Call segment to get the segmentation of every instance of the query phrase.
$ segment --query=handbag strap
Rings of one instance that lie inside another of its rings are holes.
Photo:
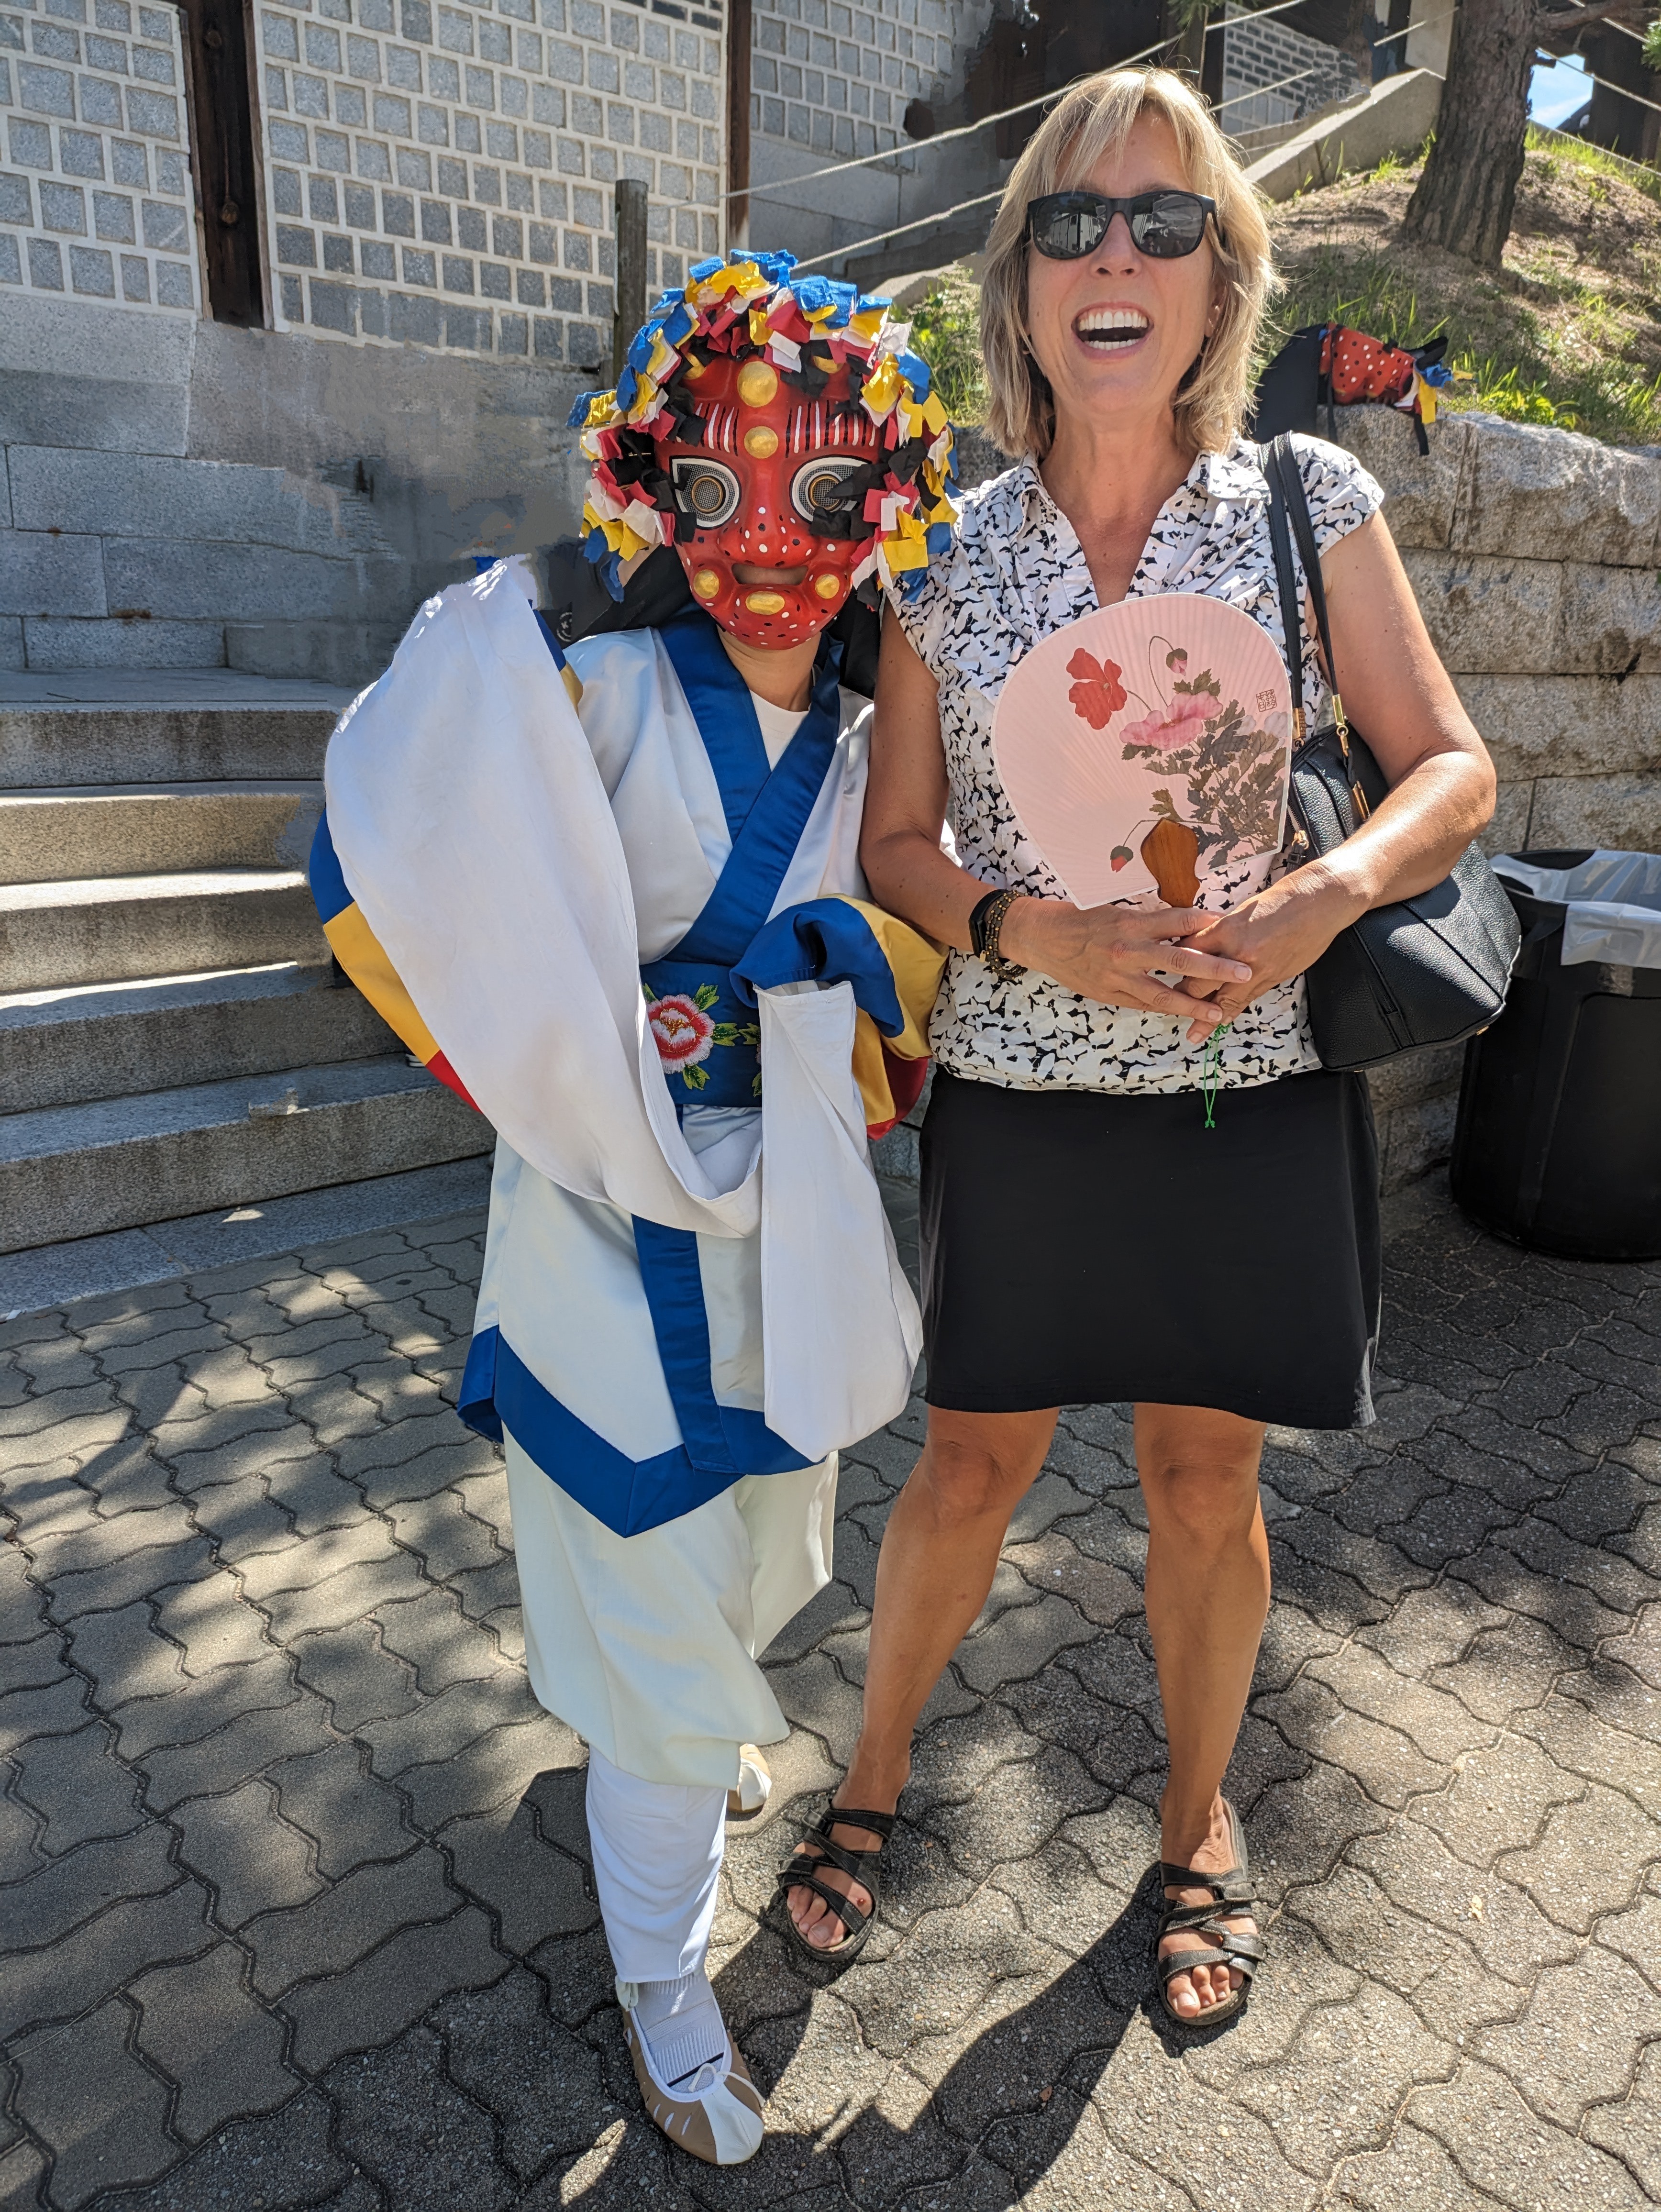
[[[1277,453],[1286,440],[1283,434],[1261,449],[1262,465],[1269,488],[1269,523],[1282,617],[1286,654],[1292,696],[1293,742],[1300,744],[1305,734],[1302,657],[1303,617],[1293,562],[1286,501],[1275,463]]]
[[[1277,494],[1289,520],[1307,583],[1331,692],[1334,720],[1346,762],[1348,758],[1348,726],[1338,687],[1320,556],[1302,477],[1290,434],[1282,433],[1272,441],[1269,452],[1272,539]],[[1276,545],[1277,571],[1281,567],[1281,552]],[[1299,619],[1297,634],[1301,641],[1302,623]],[[1301,705],[1300,696],[1294,696],[1294,708]],[[1281,584],[1284,620],[1285,586]]]

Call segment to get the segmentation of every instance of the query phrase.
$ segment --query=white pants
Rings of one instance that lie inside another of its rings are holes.
[[[727,1789],[653,1783],[626,1773],[591,1744],[587,1783],[587,1808],[596,1887],[618,1978],[638,1983],[674,1981],[703,1966],[716,1905],[718,1878],[723,1854]]]
[[[789,1729],[757,1659],[781,1629],[830,1579],[837,1455],[799,1472],[742,1479],[691,1512],[633,1537],[618,1536],[547,1477],[508,1432],[506,1462],[531,1687],[540,1703],[627,1773],[664,1784],[733,1787],[739,1782],[739,1746],[782,1741]]]

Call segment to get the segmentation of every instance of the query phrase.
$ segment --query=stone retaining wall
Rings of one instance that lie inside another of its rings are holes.
[[[1480,414],[1445,415],[1431,432],[1429,456],[1419,454],[1410,420],[1385,408],[1340,410],[1337,435],[1384,485],[1389,520],[1433,641],[1499,769],[1500,801],[1485,843],[1489,852],[1592,845],[1661,850],[1661,449],[1618,449],[1573,434],[1516,425]],[[1463,1049],[1457,1047],[1403,1058],[1370,1078],[1380,1129],[1385,1188],[1399,1188],[1449,1156]],[[879,1147],[885,1172],[916,1175],[915,1133],[902,1127]],[[971,432],[963,441],[966,480],[979,482],[1001,465],[990,444]]]

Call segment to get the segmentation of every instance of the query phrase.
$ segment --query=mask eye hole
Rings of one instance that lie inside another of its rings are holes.
[[[792,483],[792,503],[797,514],[806,522],[825,522],[850,519],[862,502],[862,489],[855,500],[855,480],[861,486],[868,471],[867,460],[846,455],[818,454],[800,467]]]
[[[672,483],[677,509],[691,518],[700,529],[717,529],[725,526],[737,514],[740,501],[740,485],[734,472],[713,459],[676,457],[671,463]]]

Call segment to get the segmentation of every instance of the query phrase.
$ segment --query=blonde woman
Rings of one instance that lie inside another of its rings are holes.
[[[1299,441],[1346,705],[1390,780],[1390,796],[1338,854],[1271,879],[1229,912],[1074,906],[1023,831],[1000,784],[990,747],[991,714],[1007,673],[1043,636],[1102,605],[1169,590],[1213,594],[1248,615],[1284,650],[1262,472],[1241,430],[1257,319],[1275,281],[1264,219],[1208,110],[1184,81],[1159,70],[1104,72],[1074,88],[1050,114],[1013,173],[989,241],[981,310],[994,438],[1017,465],[969,496],[958,544],[912,599],[894,597],[885,630],[862,856],[873,897],[952,950],[931,1027],[938,1073],[922,1143],[928,1439],[888,1524],[879,1563],[860,1744],[835,1802],[781,1876],[798,1939],[820,1957],[849,1954],[869,1929],[880,1848],[907,1777],[916,1717],[988,1593],[1011,1512],[1041,1468],[1062,1404],[1133,1401],[1137,1466],[1150,1528],[1145,1593],[1170,1751],[1161,1817],[1165,1900],[1152,1978],[1173,2021],[1208,2027],[1238,2012],[1263,1954],[1244,1832],[1221,1787],[1249,1692],[1270,1587],[1256,1478],[1266,1424],[1342,1430],[1369,1424],[1380,1275],[1374,1134],[1363,1079],[1322,1068],[1310,1040],[1302,975],[1363,911],[1438,883],[1492,811],[1490,762],[1429,642],[1366,471],[1333,445]],[[1298,650],[1312,722],[1327,694],[1307,613]],[[1213,1033],[1214,1128],[1196,1098]]]

